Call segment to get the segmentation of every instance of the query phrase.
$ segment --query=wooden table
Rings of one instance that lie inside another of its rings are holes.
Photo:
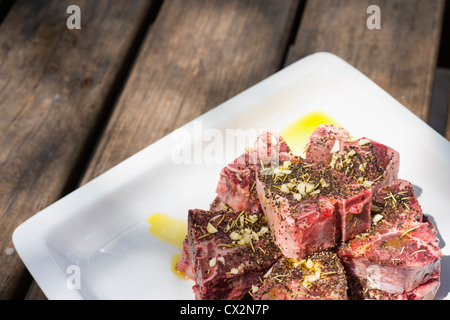
[[[14,229],[31,216],[80,186],[177,128],[297,60],[317,51],[330,51],[352,64],[425,121],[429,119],[431,96],[441,37],[445,0],[166,0],[100,1],[78,0],[0,0],[0,299],[46,299],[14,250],[11,238]],[[372,14],[366,12],[369,5],[378,5],[381,11],[381,29],[368,29],[366,22]],[[69,29],[65,23],[72,13],[66,11],[70,4],[80,7],[81,29]],[[450,139],[450,124],[445,136]]]

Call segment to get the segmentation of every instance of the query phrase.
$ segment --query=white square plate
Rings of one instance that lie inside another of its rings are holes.
[[[214,197],[220,169],[244,150],[227,147],[222,160],[207,164],[194,153],[193,164],[177,164],[174,160],[182,148],[203,148],[211,137],[205,137],[205,132],[224,132],[228,129],[281,130],[297,119],[312,111],[324,111],[356,137],[366,136],[399,150],[401,158],[399,177],[410,181],[418,191],[418,198],[425,212],[436,225],[443,255],[440,288],[435,299],[449,298],[450,286],[450,219],[448,212],[450,205],[449,189],[450,175],[450,143],[360,72],[344,61],[329,53],[316,53],[296,62],[210,111],[141,151],[30,218],[14,231],[13,240],[16,250],[38,284],[49,299],[193,299],[192,281],[180,279],[171,270],[171,256],[180,250],[158,240],[149,233],[147,219],[151,213],[160,212],[186,220],[188,208],[207,208]],[[79,275],[79,286],[74,288],[67,284]]]

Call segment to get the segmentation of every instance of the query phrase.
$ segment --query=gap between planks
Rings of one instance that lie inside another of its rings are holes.
[[[84,152],[80,154],[79,158],[76,162],[76,166],[72,171],[70,177],[61,194],[61,198],[78,187],[81,179],[85,173],[96,147],[109,121],[110,117],[126,83],[128,81],[129,75],[134,65],[144,40],[158,14],[164,0],[153,0],[153,3],[139,27],[120,67],[106,96],[101,110],[102,110],[97,122],[87,140],[85,144]]]

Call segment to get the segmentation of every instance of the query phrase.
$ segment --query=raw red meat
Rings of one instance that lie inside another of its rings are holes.
[[[239,213],[232,210],[224,211],[208,211],[197,209],[189,211],[188,220],[188,234],[184,244],[183,254],[177,266],[178,270],[194,275],[195,284],[194,289],[196,299],[211,300],[243,299],[249,296],[252,285],[258,283],[261,276],[278,260],[281,255],[280,251],[274,243],[265,218],[263,214],[255,214]]]
[[[388,185],[398,178],[399,164],[399,153],[395,150],[387,146],[367,138],[353,139],[345,129],[332,125],[320,125],[309,138],[308,144],[306,150],[306,159],[313,161],[318,161],[330,166],[343,173],[361,184],[376,190]]]
[[[296,261],[283,257],[264,275],[262,284],[254,285],[252,290],[254,299],[271,300],[347,300],[347,282],[343,266],[336,254],[330,251],[322,251],[300,261]]]
[[[378,289],[387,293],[400,294],[411,291],[428,280],[438,277],[440,272],[440,265],[442,254],[440,250],[435,227],[422,213],[420,206],[415,196],[412,186],[406,180],[397,180],[393,184],[378,191],[374,198],[374,205],[378,212],[374,214],[372,227],[366,232],[347,242],[340,245],[338,253],[343,262],[347,272],[350,276],[363,278],[368,280]]]
[[[225,203],[236,211],[244,211],[248,213],[254,213],[261,212],[259,201],[255,187],[255,173],[254,164],[258,163],[262,160],[267,161],[267,159],[278,162],[281,155],[290,151],[285,141],[275,132],[264,132],[257,139],[253,147],[245,152],[221,170],[218,184],[216,190],[218,197]]]
[[[404,292],[399,294],[395,294],[384,292],[375,288],[371,287],[371,283],[366,279],[360,278],[348,278],[349,294],[349,299],[352,300],[432,300],[435,296],[440,284],[440,283],[438,278],[433,278],[420,285],[408,292]]]
[[[307,162],[300,158],[291,156],[290,160],[285,161],[281,167],[275,167],[271,164],[259,166],[256,172],[256,187],[262,208],[267,218],[276,242],[286,257],[298,260],[306,256],[335,246],[339,239],[347,240],[364,231],[370,227],[370,212],[372,196],[372,190],[362,186],[335,170],[316,162]]]

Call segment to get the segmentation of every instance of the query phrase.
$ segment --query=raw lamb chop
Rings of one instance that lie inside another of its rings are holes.
[[[182,271],[185,275],[188,278],[195,281],[196,279],[196,271],[194,268],[194,261],[192,255],[192,250],[189,241],[189,236],[186,236],[185,240],[183,241],[183,245],[182,249],[183,249],[181,256],[177,264],[177,270]],[[210,205],[209,211],[228,211],[233,210],[227,205],[217,196],[214,200]]]
[[[188,220],[188,235],[184,243],[183,254],[176,268],[188,274],[194,275],[195,284],[193,288],[197,299],[208,300],[215,300],[242,299],[248,297],[250,289],[280,257],[281,253],[274,243],[265,218],[262,213],[249,214],[242,212],[236,212],[232,210],[224,211],[207,211],[197,209],[189,211]]]
[[[434,297],[439,287],[440,283],[438,278],[433,278],[418,286],[411,291],[398,294],[384,292],[373,287],[367,279],[359,278],[349,278],[347,280],[349,288],[349,299],[352,300],[432,300]]]
[[[301,158],[291,156],[290,160],[285,160],[281,166],[275,167],[271,164],[256,166],[256,188],[262,208],[267,218],[277,244],[285,256],[295,260],[299,260],[308,255],[333,247],[339,239],[347,240],[368,229],[371,223],[370,212],[373,191],[360,185],[334,169],[316,162],[307,162]]]
[[[254,185],[255,179],[254,168],[250,161],[250,156],[249,152],[246,152],[225,167],[221,170],[218,184],[216,190],[218,197],[225,203],[237,211],[244,211],[250,213],[254,213],[261,212],[261,210]]]
[[[264,275],[263,282],[264,283],[252,286],[253,298],[256,300],[341,300],[347,300],[347,283],[344,269],[339,259],[335,253],[328,251],[323,251],[316,253],[305,259],[298,261],[283,257]]]
[[[259,201],[255,188],[255,173],[254,164],[259,162],[262,159],[271,159],[277,162],[281,154],[290,152],[289,148],[284,140],[275,132],[265,132],[258,137],[253,147],[245,152],[221,170],[218,184],[216,190],[218,197],[225,203],[236,211],[244,211],[248,213],[254,213],[261,212]]]
[[[306,159],[315,161],[319,161],[336,169],[363,185],[371,188],[375,191],[388,185],[398,178],[399,164],[399,153],[395,150],[387,146],[367,138],[363,138],[354,140],[346,130],[337,126],[331,125],[320,125],[309,138],[306,150]]]
[[[414,290],[415,288],[431,279],[439,278],[441,258],[442,254],[438,245],[437,232],[433,225],[423,214],[410,183],[404,180],[396,180],[393,184],[378,191],[374,197],[374,209],[379,212],[374,214],[372,227],[366,232],[347,242],[340,245],[338,253],[345,266],[347,273],[352,277],[359,277],[367,280],[377,289],[387,293],[400,294]]]

